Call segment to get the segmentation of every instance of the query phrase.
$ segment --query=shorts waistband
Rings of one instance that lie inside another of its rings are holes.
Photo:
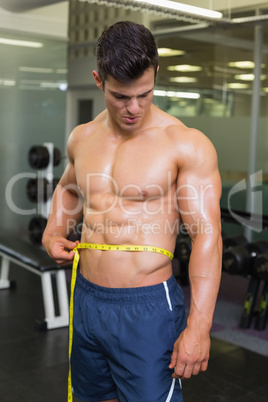
[[[167,286],[170,294],[175,291],[178,285],[176,279],[173,274],[167,281],[155,285],[149,286],[130,288],[109,288],[100,286],[92,283],[83,277],[79,271],[77,274],[76,287],[82,289],[89,295],[95,298],[100,300],[105,301],[112,303],[133,302],[146,302],[150,300],[155,300],[163,298],[166,298],[166,291],[165,286]]]

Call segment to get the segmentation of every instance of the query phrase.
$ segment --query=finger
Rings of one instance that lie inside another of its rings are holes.
[[[63,261],[59,263],[59,265],[64,266],[70,266],[71,265],[71,261],[69,261],[63,260]]]
[[[207,370],[208,366],[208,361],[207,360],[203,362],[202,363],[200,368],[200,372],[201,371],[203,372]]]
[[[60,256],[62,259],[70,261],[73,260],[74,256],[75,256],[75,252],[73,251],[64,250],[61,254]]]
[[[60,260],[56,260],[56,263],[61,266],[68,265],[70,265],[70,261],[62,260],[58,259]]]
[[[66,251],[65,251],[61,253],[55,258],[55,261],[60,265],[70,265],[70,264],[73,260],[75,253],[71,251],[70,252]]]
[[[78,240],[74,242],[71,241],[67,239],[64,239],[63,242],[62,241],[64,247],[70,250],[74,249],[78,244],[79,242]]]
[[[73,260],[75,253],[76,252],[64,250],[65,249],[59,249],[61,250],[57,250],[57,251],[52,257],[57,263],[61,265],[65,263],[69,263],[68,264]]]
[[[174,378],[182,378],[184,377],[184,373],[186,368],[186,364],[182,363],[179,364],[178,363],[174,370],[174,372],[172,376]]]
[[[185,367],[183,374],[181,378],[182,379],[188,379],[192,376],[193,372],[193,370],[194,366],[191,364],[186,364]]]
[[[176,365],[177,359],[177,353],[174,349],[173,352],[171,356],[171,361],[169,367],[170,369],[174,369]]]
[[[194,365],[192,371],[192,375],[195,375],[199,374],[199,373],[201,369],[201,364],[198,363]]]

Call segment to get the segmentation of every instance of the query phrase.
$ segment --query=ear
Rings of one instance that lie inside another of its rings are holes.
[[[103,90],[103,83],[98,72],[95,69],[93,72],[93,76],[96,84],[99,89]]]

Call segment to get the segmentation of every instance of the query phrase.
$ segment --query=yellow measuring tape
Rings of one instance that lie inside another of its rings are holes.
[[[72,384],[71,377],[71,356],[73,337],[73,303],[74,291],[77,273],[77,269],[80,256],[78,250],[79,249],[90,249],[106,251],[121,251],[144,252],[152,252],[159,253],[173,259],[173,254],[167,250],[158,247],[138,245],[109,245],[105,244],[83,243],[79,243],[73,250],[75,254],[73,262],[71,283],[70,296],[70,308],[69,331],[69,363],[68,386],[68,402],[72,402],[73,400]]]

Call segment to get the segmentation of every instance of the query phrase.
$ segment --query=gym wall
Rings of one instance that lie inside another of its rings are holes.
[[[16,233],[22,236],[26,235],[27,228],[32,215],[27,215],[26,211],[36,207],[36,205],[31,203],[27,197],[26,188],[29,177],[23,176],[37,172],[28,165],[28,152],[32,145],[40,145],[46,142],[53,142],[58,149],[64,154],[65,150],[66,91],[62,91],[57,87],[53,86],[53,82],[66,83],[66,62],[67,46],[65,41],[51,39],[23,34],[10,34],[6,37],[21,40],[39,42],[43,44],[43,48],[34,48],[14,46],[1,46],[0,59],[1,57],[0,77],[6,76],[11,77],[9,81],[0,79],[0,131],[1,135],[0,158],[0,185],[1,189],[0,204],[1,211],[0,230],[6,232]],[[61,176],[64,166],[63,162],[54,171],[55,176]],[[14,212],[14,208],[22,209],[21,213]],[[9,183],[11,192],[7,191]],[[1,33],[2,38],[5,33]]]

